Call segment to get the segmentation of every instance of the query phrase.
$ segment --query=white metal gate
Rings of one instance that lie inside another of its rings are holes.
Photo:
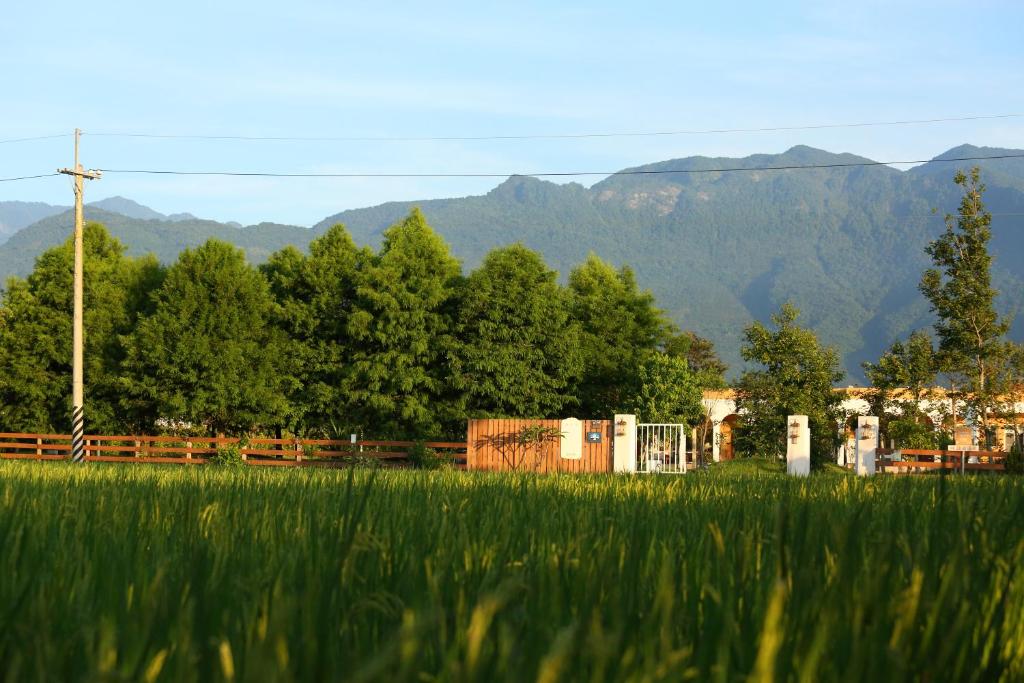
[[[687,468],[686,459],[685,428],[684,424],[637,424],[637,472],[648,473],[685,473]]]

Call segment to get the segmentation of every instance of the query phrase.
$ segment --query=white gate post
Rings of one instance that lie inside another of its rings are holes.
[[[787,429],[786,433],[787,445],[787,474],[795,476],[808,476],[810,472],[810,431],[808,425],[808,419],[806,415],[792,415],[787,417]]]
[[[686,432],[685,427],[681,425],[678,430],[679,434],[678,450],[680,462],[680,468],[684,474],[687,470],[686,445]]]
[[[855,440],[856,446],[855,471],[858,476],[873,476],[876,471],[876,452],[879,442],[878,426],[879,418],[875,416],[859,416]]]
[[[712,458],[714,462],[720,462],[720,450],[721,428],[721,421],[715,419],[712,423]]]
[[[637,439],[636,416],[631,414],[616,414],[614,418],[613,457],[613,472],[635,472],[637,464]]]

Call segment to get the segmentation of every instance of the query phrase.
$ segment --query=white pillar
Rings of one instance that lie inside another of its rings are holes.
[[[636,416],[629,414],[616,414],[614,418],[613,457],[613,472],[635,472],[637,463],[636,444],[637,440],[636,431]],[[620,426],[620,422],[625,423]]]
[[[787,474],[797,476],[808,476],[810,472],[810,434],[807,415],[792,415],[787,417],[787,429],[786,433],[787,449]]]
[[[714,462],[720,462],[720,449],[721,427],[721,421],[713,421],[712,434],[712,457]]]
[[[879,443],[879,433],[878,428],[879,418],[875,416],[859,416],[855,441],[855,471],[858,476],[873,476],[876,470],[875,463],[876,453]]]

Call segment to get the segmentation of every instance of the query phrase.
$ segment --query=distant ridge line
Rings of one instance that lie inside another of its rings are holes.
[[[378,172],[322,173],[256,172],[236,171],[193,171],[138,169],[98,169],[105,173],[163,175],[201,176],[262,177],[300,178],[409,178],[442,177],[550,177],[648,175],[744,172],[864,167],[915,164],[994,160],[1014,158],[1024,158],[1024,153],[986,156],[975,156],[940,158],[921,160],[843,162],[821,164],[789,165],[747,167],[725,167],[701,169],[628,169],[617,171],[581,171],[510,173],[482,172]]]

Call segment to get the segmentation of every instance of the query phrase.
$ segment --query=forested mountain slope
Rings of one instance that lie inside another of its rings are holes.
[[[825,342],[839,346],[853,381],[861,380],[860,361],[873,358],[894,339],[930,322],[926,303],[916,289],[920,274],[928,263],[923,247],[943,229],[942,213],[955,210],[959,197],[952,179],[955,169],[972,163],[933,162],[905,172],[885,166],[795,170],[612,176],[588,189],[576,184],[560,185],[530,178],[511,178],[485,196],[389,204],[336,214],[314,227],[319,231],[336,222],[344,222],[360,242],[377,243],[381,230],[417,204],[470,267],[476,264],[491,246],[517,240],[543,252],[551,264],[564,273],[592,251],[617,263],[629,263],[678,323],[713,339],[727,362],[738,365],[742,331],[752,318],[764,319],[788,299],[797,304]],[[992,245],[1002,310],[1017,311],[1024,300],[1024,158],[983,162],[989,209],[994,212]],[[662,162],[636,169],[686,171],[722,168],[851,163],[867,159],[796,146],[781,155],[757,155],[741,159],[696,157]],[[941,157],[994,156],[1020,151],[961,146]],[[1024,337],[1024,320],[1016,321],[1014,337]]]

